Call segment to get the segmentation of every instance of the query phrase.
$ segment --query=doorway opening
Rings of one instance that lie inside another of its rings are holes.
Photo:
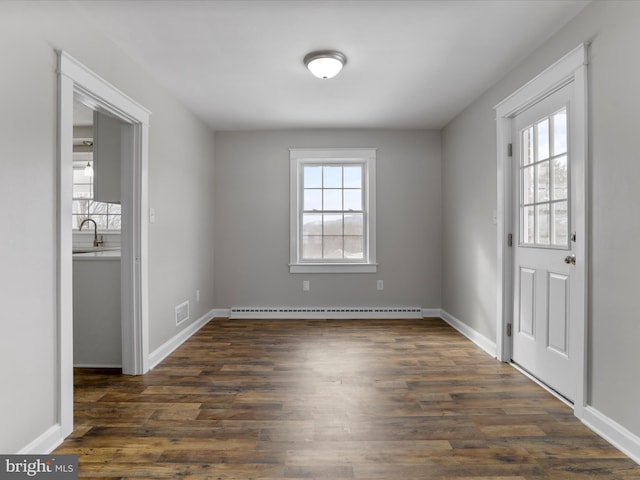
[[[84,105],[118,120],[123,126],[121,133],[121,167],[119,183],[121,198],[121,270],[120,274],[122,369],[124,374],[138,375],[148,372],[148,133],[150,112],[93,72],[64,51],[58,53],[58,79],[59,107],[58,130],[58,188],[57,221],[58,323],[58,395],[57,414],[61,440],[73,432],[73,266],[72,259],[73,125],[74,97],[81,99]]]
[[[73,282],[73,356],[75,368],[108,368],[122,372],[121,283],[120,253],[121,249],[121,190],[120,186],[121,142],[122,130],[132,126],[102,112],[88,107],[82,97],[76,94],[74,98],[73,127],[73,193],[72,198]]]

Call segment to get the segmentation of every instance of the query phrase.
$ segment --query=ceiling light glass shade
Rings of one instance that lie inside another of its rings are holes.
[[[346,56],[340,52],[334,51],[316,51],[306,55],[304,59],[304,63],[313,75],[321,79],[328,79],[337,75],[346,63]]]
[[[92,166],[89,161],[87,164],[84,170],[84,175],[88,177],[93,177],[94,171]]]

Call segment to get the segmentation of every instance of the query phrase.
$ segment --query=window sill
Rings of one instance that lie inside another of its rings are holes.
[[[328,264],[325,263],[321,264],[289,264],[290,273],[329,273],[333,274],[340,273],[376,273],[378,264],[374,263],[362,264]]]

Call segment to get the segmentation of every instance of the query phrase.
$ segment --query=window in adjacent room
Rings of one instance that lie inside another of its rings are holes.
[[[290,273],[337,272],[350,273],[359,272],[375,272],[377,266],[375,256],[375,171],[376,149],[290,149],[291,193]]]
[[[120,232],[121,228],[121,206],[118,204],[93,201],[93,177],[85,175],[85,167],[89,161],[93,161],[93,155],[89,152],[74,152],[73,157],[73,194],[72,207],[73,219],[72,226],[74,230],[78,229],[81,222],[87,218],[91,218],[96,221],[98,230],[101,231],[111,231]]]

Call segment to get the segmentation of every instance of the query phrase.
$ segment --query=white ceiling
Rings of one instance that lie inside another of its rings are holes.
[[[583,0],[360,1],[270,0],[215,0],[181,1],[130,0],[78,2],[78,6],[90,16],[94,24],[155,76],[191,110],[215,130],[306,128],[440,128],[590,3]],[[305,69],[302,60],[306,53],[318,49],[337,49],[347,56],[347,66],[332,80],[318,80]]]

